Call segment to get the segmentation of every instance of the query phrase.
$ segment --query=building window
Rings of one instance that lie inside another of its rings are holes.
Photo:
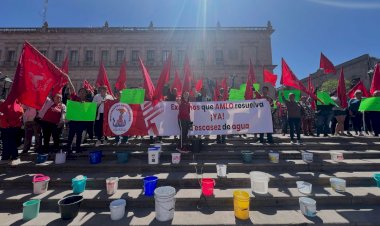
[[[78,63],[78,51],[76,50],[71,50],[70,53],[69,59],[71,64],[73,65],[77,65]]]
[[[116,62],[118,63],[122,63],[124,60],[124,50],[117,50],[116,55]]]
[[[169,56],[170,52],[169,50],[163,50],[162,53],[162,61],[164,64]]]
[[[197,60],[199,65],[204,65],[205,63],[204,50],[198,50],[197,53]]]
[[[15,51],[14,50],[10,50],[9,52],[8,50],[7,61],[8,62],[14,62],[15,60]]]
[[[63,58],[63,54],[62,50],[56,50],[54,54],[54,62],[62,62]]]
[[[147,64],[151,66],[155,65],[154,64],[154,50],[148,50],[147,53]]]
[[[134,64],[137,64],[138,63],[139,51],[137,50],[132,50],[131,62]]]
[[[215,55],[216,65],[222,65],[224,64],[223,51],[221,50],[216,50]]]
[[[183,50],[178,50],[177,53],[177,63],[178,65],[182,65],[184,60],[185,55],[185,51]]]
[[[93,62],[93,51],[91,50],[86,50],[85,55],[85,60],[86,64],[89,64]]]
[[[47,50],[39,50],[40,53],[47,57]]]
[[[108,51],[106,50],[102,50],[101,53],[101,61],[102,61],[104,65],[108,65]]]

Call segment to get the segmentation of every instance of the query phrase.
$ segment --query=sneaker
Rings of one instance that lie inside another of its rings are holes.
[[[347,136],[354,136],[349,132],[347,132]]]
[[[13,159],[9,161],[9,165],[13,165],[11,166],[15,165],[18,165],[20,163],[20,159]]]
[[[98,140],[97,142],[96,140],[95,147],[99,147],[101,145],[101,141]]]
[[[294,144],[295,143],[293,139],[292,141],[291,139],[290,144]]]

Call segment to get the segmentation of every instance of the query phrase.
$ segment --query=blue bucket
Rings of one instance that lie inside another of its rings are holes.
[[[37,161],[36,159],[37,164],[43,163],[47,161],[48,157],[48,154],[38,154],[37,157]]]
[[[117,153],[116,151],[117,159],[117,163],[127,163],[128,161],[129,156],[129,152],[125,152],[119,151]]]
[[[86,185],[87,177],[85,176],[82,177],[84,178],[80,178],[76,177],[72,179],[72,183],[73,193],[78,194],[82,193],[83,192],[84,192]]]
[[[377,188],[378,186],[380,189],[380,173],[375,173],[373,176],[373,177],[375,180],[377,184]]]
[[[102,155],[102,151],[93,151],[89,153],[89,158],[90,164],[97,164],[101,162]]]
[[[157,185],[158,179],[158,177],[154,176],[148,176],[143,179],[144,183],[144,188],[143,186],[144,191],[143,191],[145,196],[152,196],[154,195],[154,191]]]

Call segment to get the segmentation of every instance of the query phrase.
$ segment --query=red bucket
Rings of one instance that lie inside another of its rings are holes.
[[[212,196],[213,194],[215,184],[215,180],[210,178],[203,178],[201,181],[201,186],[202,192],[204,196]]]

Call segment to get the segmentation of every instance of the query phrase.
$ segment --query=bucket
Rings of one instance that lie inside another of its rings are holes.
[[[181,159],[181,153],[171,153],[172,159],[172,163],[175,164],[179,164]]]
[[[156,219],[159,221],[168,221],[172,219],[173,219],[175,210],[175,196],[176,192],[175,188],[168,186],[163,186],[165,187],[160,187],[156,189],[155,189],[154,193],[155,201],[155,205]]]
[[[118,183],[119,179],[118,177],[109,177],[111,178],[107,178],[106,181],[107,194],[109,195],[113,195],[117,191],[118,187]]]
[[[129,152],[119,151],[117,153],[116,151],[117,159],[117,163],[127,163],[128,161],[129,156]]]
[[[214,189],[215,185],[215,180],[210,178],[204,178],[202,179],[201,180],[201,186],[202,194],[205,196],[212,196],[213,194]]]
[[[154,176],[148,176],[143,179],[144,184],[143,187],[143,192],[145,196],[152,196],[154,195],[154,191],[156,188],[158,180],[158,177]]]
[[[48,158],[48,154],[38,154],[37,156],[36,163],[38,164],[46,162]]]
[[[223,164],[217,164],[216,167],[217,172],[217,176],[220,177],[224,178],[227,177],[227,165]]]
[[[197,153],[201,152],[202,148],[202,140],[200,139],[192,139],[191,142],[191,152],[193,153]]]
[[[242,159],[244,163],[252,163],[253,157],[253,152],[249,151],[242,151],[241,153]]]
[[[380,189],[380,173],[375,173],[373,176],[373,177],[375,180],[377,184],[377,188],[378,186]]]
[[[268,189],[269,177],[266,173],[258,171],[252,171],[251,173],[250,171],[251,187],[252,191],[258,194],[266,194],[268,193]]]
[[[158,147],[152,147],[154,148],[149,148],[148,151],[148,164],[159,164],[160,150]]]
[[[303,152],[302,155],[302,160],[305,162],[310,163],[308,162],[313,162],[313,153],[307,152]]]
[[[346,180],[338,178],[330,178],[330,182],[332,189],[336,191],[337,192],[345,192],[346,190]]]
[[[298,181],[296,182],[297,186],[297,187],[299,191],[300,192],[304,194],[311,194],[312,190],[312,184],[304,181]]]
[[[111,220],[115,220],[113,221],[119,220],[123,218],[125,214],[126,200],[122,199],[117,199],[119,200],[115,200],[110,203],[110,212]]]
[[[89,158],[90,164],[97,164],[101,162],[102,155],[102,151],[93,151],[89,153]]]
[[[316,216],[316,201],[313,199],[306,197],[300,197],[299,199],[300,209],[303,214],[308,217],[312,217]]]
[[[58,201],[58,204],[61,215],[61,219],[66,220],[68,220],[76,217],[78,214],[83,197],[80,195],[73,195],[64,198]]]
[[[46,192],[48,188],[48,184],[50,180],[50,177],[46,176],[42,174],[36,174],[33,178],[32,182],[33,184],[33,193],[36,194],[41,194]]]
[[[73,193],[78,194],[79,194],[85,191],[87,177],[82,175],[80,175],[76,176],[76,177],[72,179],[72,183]]]
[[[61,164],[65,163],[66,159],[66,153],[61,151],[58,153],[56,153],[55,158],[55,164]]]
[[[279,153],[277,152],[271,152],[273,151],[269,152],[268,157],[269,155],[269,159],[271,163],[279,163]]]
[[[234,191],[233,195],[234,201],[234,211],[235,217],[242,220],[246,220],[249,219],[249,214],[250,198],[249,194],[247,192],[240,190],[236,190],[238,191]]]
[[[339,152],[332,152],[330,153],[331,157],[331,161],[332,160],[336,162],[342,161],[344,160],[343,153]]]
[[[24,221],[28,221],[37,217],[39,213],[40,209],[40,200],[30,200],[28,201],[23,203],[23,219]]]

